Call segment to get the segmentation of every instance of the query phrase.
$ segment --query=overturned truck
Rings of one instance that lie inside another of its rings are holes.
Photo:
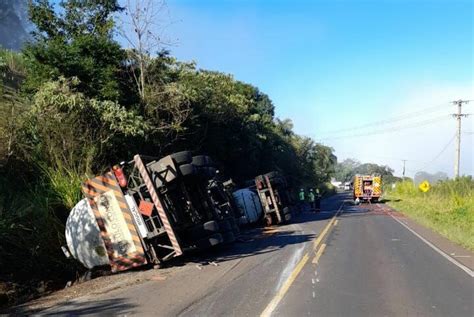
[[[255,183],[257,191],[264,213],[264,219],[265,225],[270,226],[274,224],[279,224],[287,222],[291,220],[291,200],[290,198],[288,184],[284,176],[275,171],[266,174],[257,176],[255,179]]]
[[[161,265],[165,261],[189,252],[234,242],[239,231],[231,205],[225,202],[225,195],[221,197],[212,193],[220,186],[218,181],[214,180],[217,171],[211,159],[206,156],[193,156],[188,150],[169,155],[160,159],[136,154],[132,161],[122,163],[113,167],[109,172],[86,181],[82,188],[85,198],[71,212],[66,225],[67,248],[73,257],[89,268],[109,264],[113,272],[121,271],[147,264]]]

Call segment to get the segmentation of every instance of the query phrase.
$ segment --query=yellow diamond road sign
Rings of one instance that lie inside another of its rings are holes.
[[[430,183],[428,181],[424,181],[419,185],[419,189],[423,192],[428,192],[430,189]]]

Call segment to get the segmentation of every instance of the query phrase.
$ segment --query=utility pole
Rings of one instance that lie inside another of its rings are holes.
[[[454,170],[454,177],[457,178],[459,177],[460,162],[460,158],[461,136],[461,121],[462,117],[466,117],[469,115],[467,114],[463,114],[462,111],[462,103],[466,104],[470,102],[467,100],[462,100],[460,99],[456,101],[452,101],[453,104],[458,106],[458,111],[456,114],[452,114],[453,117],[456,118],[457,122],[456,141],[455,159]]]
[[[404,180],[405,177],[405,165],[407,160],[402,160],[403,162],[403,169],[402,174]]]

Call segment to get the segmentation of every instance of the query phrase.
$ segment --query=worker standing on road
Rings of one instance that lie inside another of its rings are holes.
[[[299,193],[298,194],[299,211],[301,212],[305,211],[305,192],[303,188],[301,188]]]
[[[315,211],[315,195],[312,188],[310,189],[309,190],[308,196],[308,200],[310,207],[310,211]]]
[[[320,212],[321,210],[320,204],[321,202],[321,196],[319,190],[320,189],[316,189],[316,194],[314,207],[314,211],[316,212]]]

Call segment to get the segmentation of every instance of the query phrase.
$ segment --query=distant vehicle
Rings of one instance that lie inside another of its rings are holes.
[[[358,203],[362,201],[371,202],[377,202],[382,194],[382,181],[381,176],[369,175],[355,175],[353,185],[353,197],[355,202]]]
[[[349,190],[351,189],[351,182],[345,182],[344,185],[344,190],[348,191]]]

